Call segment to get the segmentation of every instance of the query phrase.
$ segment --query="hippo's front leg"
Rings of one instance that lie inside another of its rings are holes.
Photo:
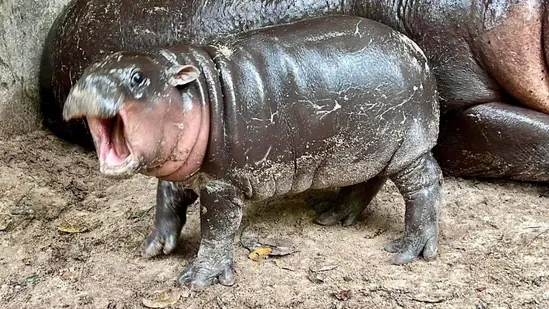
[[[403,236],[387,245],[385,249],[390,252],[396,253],[393,259],[393,264],[403,264],[411,262],[422,253],[424,258],[427,260],[435,259],[437,253],[439,224],[439,211],[441,200],[442,173],[438,164],[430,153],[412,163],[411,165],[391,176],[391,180],[393,181],[404,198],[406,206],[405,217],[405,232]]]
[[[232,186],[224,182],[214,181],[206,185],[200,192],[201,216],[201,233],[202,237],[198,253],[195,259],[182,273],[179,279],[180,283],[189,285],[200,286],[206,286],[214,284],[218,280],[223,285],[229,286],[234,284],[235,280],[233,242],[234,237],[241,223],[243,202],[241,197],[237,190]]]
[[[172,252],[175,248],[183,226],[186,222],[186,216],[187,208],[196,201],[198,195],[191,190],[185,188],[179,184],[161,180],[159,180],[157,187],[157,196],[155,220],[155,224],[154,229],[147,239],[144,248],[144,255],[150,257],[158,255],[162,252],[165,254]]]

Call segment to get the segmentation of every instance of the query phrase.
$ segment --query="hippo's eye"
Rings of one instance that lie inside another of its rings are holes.
[[[131,79],[133,86],[137,86],[141,84],[144,80],[144,78],[141,72],[138,71],[134,73],[133,74],[131,78]]]

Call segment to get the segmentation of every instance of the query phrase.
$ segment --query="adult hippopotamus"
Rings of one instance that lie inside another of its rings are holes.
[[[71,86],[87,66],[107,53],[120,50],[135,50],[187,40],[192,43],[204,42],[227,35],[264,26],[317,16],[336,14],[363,16],[379,21],[409,36],[424,50],[435,73],[439,87],[442,107],[441,133],[435,155],[446,174],[456,176],[500,177],[530,181],[549,181],[549,129],[549,85],[547,79],[546,55],[549,51],[546,2],[541,0],[463,1],[441,1],[421,0],[410,2],[367,0],[301,0],[297,1],[273,0],[230,1],[226,0],[166,0],[144,1],[114,0],[72,0],[55,22],[47,39],[40,72],[41,106],[46,126],[59,136],[86,147],[93,147],[89,133],[83,121],[63,122],[61,115],[62,107]]]
[[[138,172],[168,181],[159,184],[160,208],[156,218],[171,237],[178,236],[184,222],[186,208],[199,197],[201,210],[201,242],[197,257],[180,276],[181,283],[204,286],[216,281],[231,286],[235,281],[233,262],[233,239],[240,225],[244,200],[260,201],[271,197],[313,189],[342,188],[342,198],[349,197],[344,191],[358,187],[377,188],[389,178],[394,182],[403,196],[406,204],[406,228],[403,236],[391,244],[395,263],[408,263],[421,254],[428,259],[436,257],[442,173],[431,153],[438,136],[440,116],[436,80],[421,49],[403,34],[375,21],[350,16],[316,18],[242,33],[232,38],[201,46],[186,43],[136,52],[117,52],[89,66],[71,90],[63,111],[64,119],[85,118],[89,125],[103,174],[114,176],[129,175]],[[147,253],[154,255],[173,246],[163,236],[153,232],[148,241]]]

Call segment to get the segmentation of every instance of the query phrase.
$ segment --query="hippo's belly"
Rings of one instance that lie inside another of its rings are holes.
[[[241,167],[237,167],[230,171],[228,178],[245,194],[248,199],[260,200],[289,193],[298,193],[310,189],[317,189],[343,187],[363,182],[382,172],[390,160],[397,147],[395,143],[383,148],[380,143],[370,142],[378,147],[359,147],[348,138],[340,137],[335,137],[325,142],[329,146],[325,151],[302,155],[292,160],[272,160],[266,159],[251,163]],[[265,158],[269,157],[267,152]]]

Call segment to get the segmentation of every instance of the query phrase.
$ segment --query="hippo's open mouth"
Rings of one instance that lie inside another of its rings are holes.
[[[89,128],[96,144],[96,148],[99,159],[101,172],[110,176],[128,176],[134,172],[138,164],[138,160],[133,155],[129,144],[126,138],[124,130],[124,124],[123,117],[118,115],[112,118],[102,118],[94,116],[88,116],[86,117]]]

